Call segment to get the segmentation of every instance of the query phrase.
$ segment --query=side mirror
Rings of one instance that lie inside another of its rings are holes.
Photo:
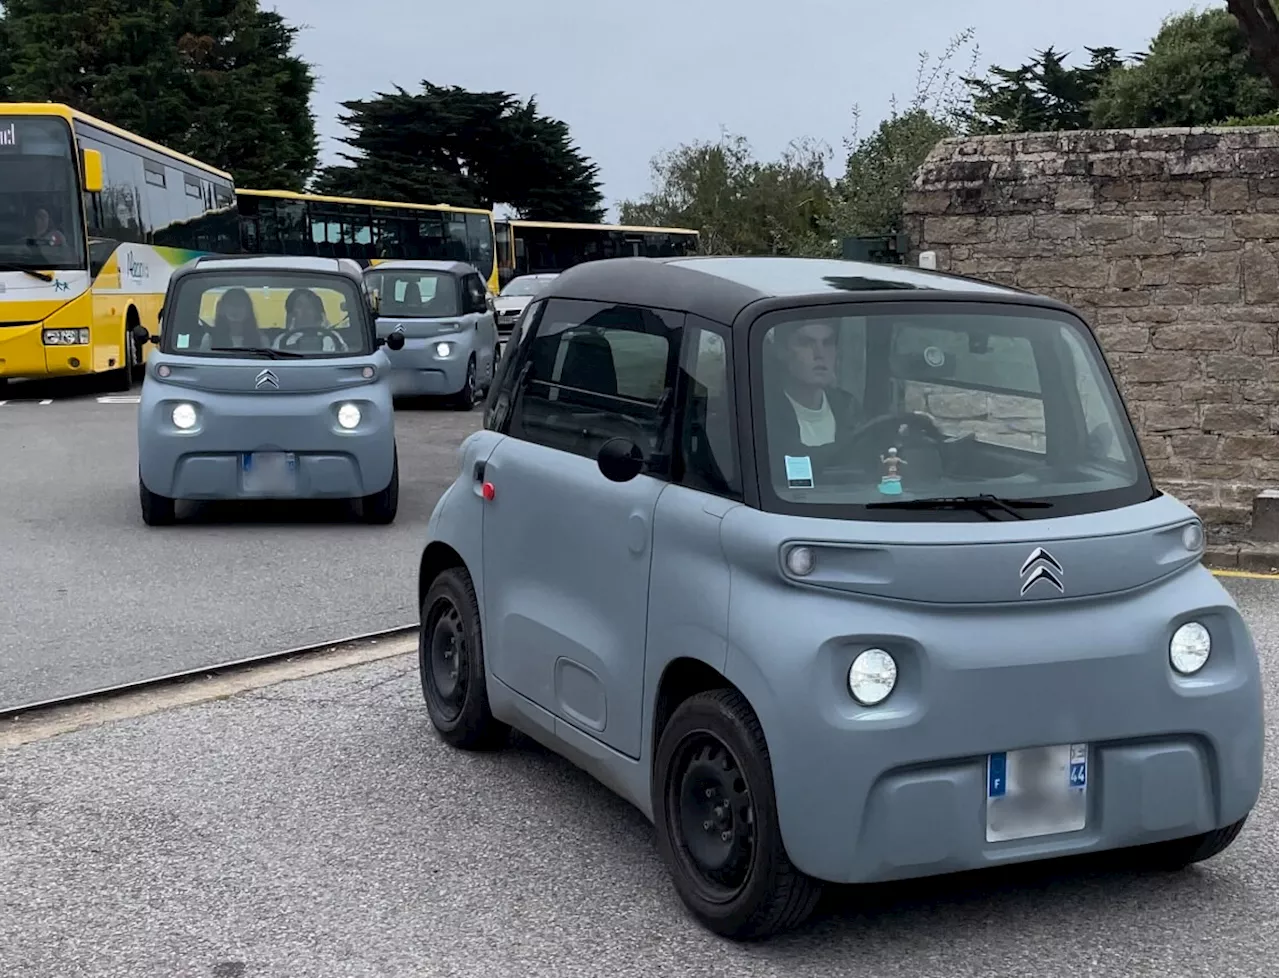
[[[397,332],[393,332],[386,337],[384,341],[386,345],[393,350],[399,350],[403,348],[405,343],[405,337],[403,333]]]
[[[89,193],[100,193],[103,188],[103,159],[101,154],[98,150],[84,149],[82,153],[84,190]]]
[[[640,448],[629,439],[618,437],[606,441],[601,447],[597,456],[598,467],[605,478],[617,483],[628,482],[640,473],[644,465],[644,455]]]
[[[152,335],[144,325],[139,324],[133,327],[131,332],[134,339],[139,345],[144,344],[149,342],[158,343],[160,339],[158,335]]]

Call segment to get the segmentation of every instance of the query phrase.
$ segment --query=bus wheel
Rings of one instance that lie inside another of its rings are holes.
[[[115,390],[126,392],[132,390],[136,372],[140,361],[140,352],[132,331],[139,321],[137,315],[131,310],[126,321],[124,341],[123,346],[125,363],[123,369],[118,371],[119,378]]]

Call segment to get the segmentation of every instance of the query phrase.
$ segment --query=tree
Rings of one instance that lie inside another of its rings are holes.
[[[894,99],[889,114],[867,138],[857,138],[858,111],[855,106],[855,133],[846,143],[848,151],[844,175],[836,184],[834,202],[828,227],[829,237],[893,234],[900,230],[904,198],[914,175],[938,142],[961,132],[972,111],[962,81],[948,65],[964,45],[972,41],[974,31],[967,29],[953,38],[931,69],[928,52],[920,52],[914,96],[902,111]],[[978,50],[975,44],[971,55],[970,72],[977,61]]]
[[[1231,13],[1219,7],[1201,12],[1192,11],[1167,19],[1145,53],[1133,64],[1113,69],[1101,86],[1089,113],[1092,126],[1100,128],[1128,128],[1212,125],[1233,116],[1253,116],[1276,110],[1277,88],[1250,57],[1248,42]]]
[[[347,113],[339,119],[353,134],[341,140],[357,153],[340,155],[348,163],[327,168],[318,175],[314,187],[319,192],[410,202],[422,202],[487,207],[505,203],[526,219],[597,222],[604,216],[597,167],[574,146],[566,123],[539,114],[535,100],[523,103],[514,95],[503,91],[471,92],[456,86],[446,87],[423,81],[421,92],[412,94],[398,86],[392,93],[377,93],[374,99],[343,102]]]
[[[314,166],[318,149],[309,101],[314,82],[309,67],[290,52],[296,32],[275,13],[259,10],[255,0],[80,0],[6,0],[3,21],[9,63],[0,79],[10,98],[64,102],[165,145],[231,171],[240,185],[301,189]]]
[[[1011,69],[992,66],[986,78],[965,77],[964,83],[970,91],[971,105],[964,113],[964,128],[971,134],[1071,130],[1088,128],[1091,106],[1102,84],[1112,71],[1124,64],[1115,47],[1086,48],[1090,59],[1087,65],[1071,68],[1064,64],[1069,53],[1060,53],[1049,47],[1021,66]]]
[[[619,219],[626,224],[687,227],[699,230],[703,253],[729,255],[752,254],[817,254],[831,250],[821,237],[829,218],[831,187],[824,170],[831,153],[825,146],[804,139],[793,142],[777,162],[759,163],[744,137],[724,132],[716,142],[700,141],[682,145],[652,160],[654,189],[639,200],[621,202]]]
[[[1227,0],[1227,8],[1237,21],[1245,37],[1254,63],[1270,80],[1273,87],[1280,86],[1278,75],[1278,32],[1280,28],[1278,21],[1276,0]]]

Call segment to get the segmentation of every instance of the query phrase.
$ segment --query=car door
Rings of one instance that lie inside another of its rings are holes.
[[[477,384],[482,387],[490,383],[494,369],[493,352],[493,345],[484,329],[484,319],[488,311],[485,299],[485,289],[482,281],[477,273],[469,272],[464,278],[461,284],[463,292],[465,313],[464,324],[469,336],[472,350],[476,358],[476,372]]]
[[[628,756],[639,757],[654,513],[660,496],[668,485],[671,394],[679,352],[680,317],[656,311],[553,298],[540,306],[503,376],[492,425],[507,434],[485,463],[481,478],[492,486],[483,522],[486,660],[494,677],[555,716]],[[647,460],[642,472],[626,482],[613,482],[603,476],[596,458],[601,444],[618,435],[638,443]]]

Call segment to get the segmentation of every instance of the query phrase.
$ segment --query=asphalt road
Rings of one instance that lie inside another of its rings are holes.
[[[413,405],[397,411],[402,493],[397,521],[389,527],[364,526],[342,505],[203,506],[177,527],[149,528],[141,521],[137,494],[136,407],[128,398],[88,386],[12,384],[0,391],[0,592],[0,708],[415,622],[415,580],[422,535],[435,502],[456,474],[456,446],[483,422],[479,406],[470,413]]]
[[[807,927],[763,946],[734,946],[706,934],[682,912],[655,851],[652,828],[630,807],[553,754],[522,740],[499,754],[479,756],[449,750],[432,734],[419,693],[414,657],[406,656],[27,744],[0,755],[0,974],[39,978],[164,976],[168,978],[397,978],[401,976],[607,978],[819,978],[1007,978],[1273,978],[1277,973],[1276,585],[1271,581],[1227,581],[1255,629],[1268,689],[1268,755],[1263,796],[1244,832],[1224,854],[1178,875],[1141,875],[1119,869],[1115,861],[1065,862],[838,892]]]

